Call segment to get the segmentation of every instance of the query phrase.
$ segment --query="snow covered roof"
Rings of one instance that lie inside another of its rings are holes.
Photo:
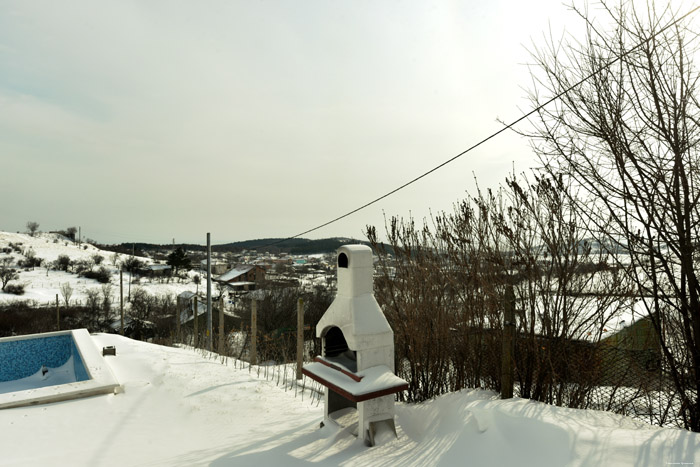
[[[251,281],[237,281],[239,282],[227,283],[224,285],[226,286],[234,289],[246,286],[251,286],[256,285],[256,283]]]
[[[215,279],[219,281],[224,281],[224,282],[232,280],[252,270],[255,266],[250,265],[246,266],[240,266],[232,269],[221,275]]]

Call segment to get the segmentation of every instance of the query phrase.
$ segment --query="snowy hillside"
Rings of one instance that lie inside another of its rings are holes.
[[[397,404],[397,439],[369,449],[347,432],[327,426],[319,430],[324,408],[306,393],[306,397],[258,377],[255,371],[236,369],[234,364],[203,358],[201,352],[157,346],[117,336],[99,334],[92,337],[97,347],[116,345],[117,357],[105,357],[125,390],[121,394],[0,411],[2,465],[21,466],[54,465],[89,466],[122,466],[145,465],[180,466],[204,465],[221,466],[287,466],[304,465],[429,466],[433,465],[508,466],[627,466],[700,465],[700,434],[653,427],[609,413],[558,408],[527,400],[499,401],[494,394],[482,391],[463,391],[417,405]]]
[[[72,297],[72,301],[84,301],[86,290],[102,286],[95,280],[86,278],[70,273],[45,267],[62,255],[68,256],[72,261],[83,260],[89,261],[96,255],[102,256],[100,266],[104,266],[112,275],[111,282],[115,299],[119,290],[119,275],[118,264],[128,256],[101,250],[92,245],[84,243],[80,245],[58,234],[40,233],[33,237],[27,234],[6,232],[0,231],[0,250],[11,245],[18,247],[22,252],[0,253],[0,258],[11,256],[15,265],[18,260],[25,258],[25,254],[31,250],[35,256],[45,261],[41,266],[30,268],[19,268],[19,279],[14,281],[25,285],[25,294],[18,296],[0,291],[0,303],[17,300],[35,300],[42,304],[54,301],[57,293],[62,301],[60,290],[61,284],[69,283],[74,291]],[[177,294],[185,290],[193,290],[194,286],[190,281],[180,282],[176,279],[166,283],[143,279],[138,285],[154,295],[159,295],[168,293]],[[138,257],[139,260],[147,264],[153,263],[151,259]],[[127,272],[124,276],[124,287],[127,288],[129,277]]]

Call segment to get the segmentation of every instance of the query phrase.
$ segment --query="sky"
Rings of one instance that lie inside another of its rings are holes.
[[[27,221],[36,221],[44,231],[80,226],[83,236],[105,243],[205,243],[208,231],[214,244],[250,239],[293,236],[335,218],[411,180],[501,128],[498,120],[513,121],[529,108],[526,89],[531,86],[528,51],[552,31],[555,38],[581,23],[561,1],[331,1],[322,0],[188,1],[0,0],[0,231],[25,231]],[[424,219],[434,212],[449,210],[478,184],[483,188],[495,188],[511,171],[524,172],[537,163],[526,139],[507,132],[399,193],[339,222],[309,234],[307,238],[343,237],[362,238],[367,224],[383,229],[385,215]]]

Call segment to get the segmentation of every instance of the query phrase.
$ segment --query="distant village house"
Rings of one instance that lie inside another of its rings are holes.
[[[218,283],[223,284],[236,289],[240,289],[255,290],[255,286],[265,281],[265,269],[258,265],[240,265],[213,279]]]

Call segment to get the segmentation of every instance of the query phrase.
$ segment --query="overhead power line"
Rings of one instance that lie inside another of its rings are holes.
[[[594,71],[569,87],[495,132],[484,138],[458,154],[405,183],[382,195],[358,207],[324,223],[297,234],[262,246],[257,248],[264,248],[282,243],[321,229],[352,215],[394,194],[415,183],[456,160],[518,124],[568,93],[602,71],[613,65],[645,44],[649,41],[699,10],[700,5],[671,22],[646,39],[640,42],[632,48],[619,55],[600,68]]]

